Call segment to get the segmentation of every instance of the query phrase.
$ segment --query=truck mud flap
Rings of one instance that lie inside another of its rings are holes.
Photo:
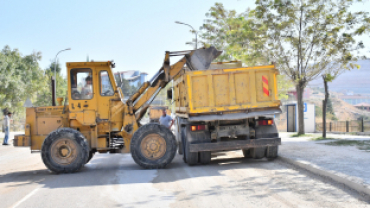
[[[206,143],[190,144],[190,152],[214,151],[234,150],[250,148],[258,147],[269,146],[281,145],[281,138],[261,138],[259,139],[242,140],[232,141],[222,142],[210,143]]]

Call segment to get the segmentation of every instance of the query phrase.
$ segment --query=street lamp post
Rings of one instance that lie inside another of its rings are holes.
[[[192,28],[192,29],[195,33],[195,49],[197,49],[197,31],[190,25],[182,22],[176,21],[174,22],[177,24],[181,24],[186,25]]]
[[[58,54],[62,52],[67,50],[71,50],[71,48],[68,48],[61,50],[56,54],[54,64],[54,72],[55,70],[54,76],[55,74],[54,79],[54,91],[52,92],[53,94],[52,105],[55,106],[56,106],[56,72],[57,58]]]

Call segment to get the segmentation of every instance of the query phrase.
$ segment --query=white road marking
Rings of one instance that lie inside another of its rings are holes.
[[[18,206],[29,198],[39,190],[39,188],[37,188],[35,189],[27,195],[24,197],[14,205],[11,207],[15,208],[18,207]]]

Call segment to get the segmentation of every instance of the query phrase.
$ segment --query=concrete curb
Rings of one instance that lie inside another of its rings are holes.
[[[333,134],[346,135],[357,136],[355,135],[360,136],[370,136],[370,132],[327,132],[327,134]],[[317,133],[321,133],[323,132],[317,131],[314,132]]]
[[[343,174],[335,173],[334,171],[330,171],[322,169],[308,162],[304,161],[297,161],[286,157],[280,156],[279,155],[278,159],[291,165],[299,167],[312,173],[318,175],[327,177],[331,179],[336,182],[344,184],[348,187],[355,190],[361,194],[365,194],[370,196],[370,186],[362,183],[362,181],[358,181],[358,179],[352,178]]]

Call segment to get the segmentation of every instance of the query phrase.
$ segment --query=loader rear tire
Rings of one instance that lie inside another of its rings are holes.
[[[69,128],[62,128],[57,130],[50,133],[45,139],[42,146],[41,153],[42,159],[46,167],[53,172],[58,173],[70,173],[78,171],[82,168],[88,159],[89,155],[89,147],[87,141],[82,134],[76,130]]]
[[[162,125],[150,123],[140,127],[134,134],[131,140],[130,148],[132,157],[137,164],[144,168],[149,169],[158,169],[165,168],[173,159],[176,154],[177,147],[177,143],[175,137],[171,131],[171,130]]]

